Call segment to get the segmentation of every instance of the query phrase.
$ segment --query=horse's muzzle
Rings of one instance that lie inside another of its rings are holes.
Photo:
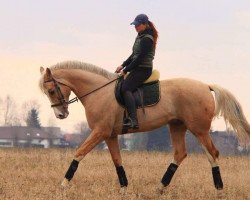
[[[70,112],[66,111],[64,112],[56,113],[56,117],[59,119],[64,119],[68,117],[69,113]]]

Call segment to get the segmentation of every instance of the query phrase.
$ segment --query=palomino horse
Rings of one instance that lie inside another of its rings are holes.
[[[208,85],[198,81],[183,78],[173,79],[160,81],[161,93],[161,98],[159,103],[152,107],[145,107],[146,114],[142,113],[142,109],[137,109],[140,128],[134,132],[145,132],[168,124],[174,149],[174,157],[161,181],[161,187],[163,188],[169,184],[173,175],[187,154],[185,146],[185,134],[188,129],[196,136],[202,145],[211,164],[215,187],[218,189],[223,189],[223,183],[221,179],[219,167],[217,161],[219,154],[213,143],[209,134],[211,123],[214,117],[220,113],[224,118],[226,122],[231,125],[239,139],[244,142],[248,142],[250,137],[250,127],[243,113],[240,105],[232,94],[226,90],[216,85]],[[118,135],[122,133],[123,109],[117,102],[114,94],[115,82],[111,80],[117,79],[117,74],[111,73],[94,65],[73,61],[68,61],[57,64],[49,68],[40,68],[41,75],[40,84],[41,90],[47,95],[54,110],[55,116],[60,119],[68,118],[68,104],[72,102],[69,98],[71,91],[77,96],[85,108],[86,115],[89,126],[92,131],[90,135],[78,149],[62,183],[65,187],[72,178],[77,169],[79,163],[96,145],[105,140],[111,154],[112,159],[116,168],[120,184],[122,188],[126,188],[128,183],[122,163],[118,142]],[[214,99],[211,90],[216,94]],[[95,89],[105,85],[100,89]]]

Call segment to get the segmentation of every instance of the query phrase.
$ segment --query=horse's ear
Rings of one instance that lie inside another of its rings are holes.
[[[44,71],[44,69],[41,65],[40,70],[41,75]]]
[[[49,79],[53,76],[52,75],[50,68],[46,68],[45,78],[46,77],[48,79]]]

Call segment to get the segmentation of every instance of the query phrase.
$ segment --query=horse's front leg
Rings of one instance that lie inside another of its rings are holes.
[[[113,161],[116,168],[116,170],[118,177],[121,188],[120,192],[122,193],[120,194],[125,194],[128,183],[125,171],[122,165],[122,161],[120,151],[118,140],[118,136],[116,135],[117,136],[113,136],[105,140],[106,143],[108,147]]]
[[[84,158],[86,154],[87,154],[98,144],[104,140],[107,136],[108,131],[104,131],[99,129],[94,129],[83,144],[77,149],[75,156],[68,169],[65,175],[65,177],[61,185],[64,187],[66,187],[69,182],[73,177],[78,167],[79,162]]]

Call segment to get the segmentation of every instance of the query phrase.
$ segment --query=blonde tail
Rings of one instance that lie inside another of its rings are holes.
[[[236,99],[230,92],[223,88],[217,85],[209,85],[210,89],[214,91],[215,95],[216,109],[215,116],[219,115],[223,116],[227,126],[228,128],[228,124],[230,124],[234,131],[236,135],[242,144],[249,146],[250,144],[250,126],[246,119],[244,115],[240,104]]]

